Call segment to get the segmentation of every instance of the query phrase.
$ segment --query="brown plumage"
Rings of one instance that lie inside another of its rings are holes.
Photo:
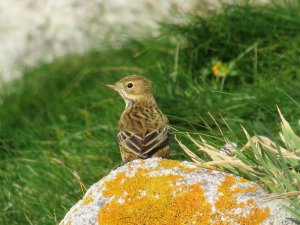
[[[119,122],[119,127],[118,140],[122,159],[124,163],[140,158],[144,159],[155,156],[164,158],[168,156],[170,149],[169,143],[170,137],[170,130],[167,119],[160,111],[152,94],[151,81],[140,75],[133,75],[126,77],[114,84],[105,85],[119,92],[126,104],[125,110],[123,112]]]

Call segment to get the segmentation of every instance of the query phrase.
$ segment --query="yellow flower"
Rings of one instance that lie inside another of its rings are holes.
[[[225,64],[221,61],[220,60],[216,61],[212,68],[212,71],[216,78],[217,77],[224,77],[228,75],[230,71],[229,67],[227,67],[229,66]]]

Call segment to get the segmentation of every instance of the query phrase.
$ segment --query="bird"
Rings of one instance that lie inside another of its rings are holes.
[[[119,123],[118,142],[122,160],[123,161],[121,165],[125,164],[136,159],[146,159],[152,157],[156,157],[167,158],[170,152],[170,146],[171,130],[168,119],[160,110],[153,96],[151,81],[142,75],[130,75],[120,80],[113,84],[106,84],[106,86],[118,92],[125,102],[125,108],[120,118]]]

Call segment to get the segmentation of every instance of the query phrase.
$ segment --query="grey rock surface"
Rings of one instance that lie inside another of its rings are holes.
[[[169,224],[230,224],[234,225],[245,224],[257,224],[290,225],[295,224],[288,212],[281,206],[287,203],[281,200],[265,200],[270,195],[264,191],[255,183],[233,175],[219,171],[200,167],[190,162],[182,162],[157,158],[151,158],[144,160],[136,160],[114,170],[105,177],[90,187],[83,198],[73,206],[65,216],[59,225],[85,225],[108,224],[135,224],[139,220],[146,224],[160,223],[160,219]]]

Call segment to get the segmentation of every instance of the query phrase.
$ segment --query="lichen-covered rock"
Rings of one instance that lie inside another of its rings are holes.
[[[266,201],[267,194],[256,184],[239,177],[222,172],[199,167],[192,163],[156,158],[144,160],[136,160],[115,170],[95,184],[88,190],[83,199],[73,206],[59,225],[114,225],[145,224],[149,225],[172,224],[230,225],[241,224],[255,225],[260,224],[293,224],[289,214],[282,207],[282,201],[278,200]]]

